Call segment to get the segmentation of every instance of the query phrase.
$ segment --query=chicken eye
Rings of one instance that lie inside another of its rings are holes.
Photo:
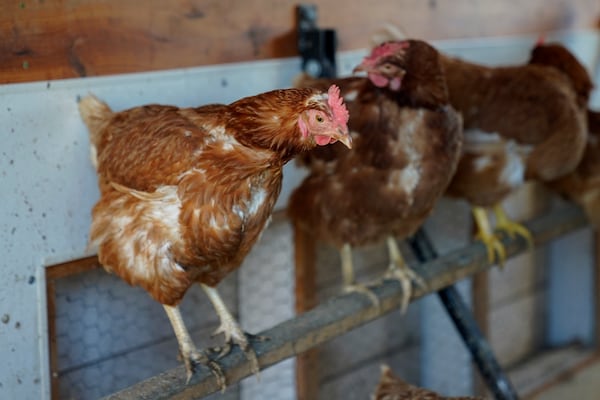
[[[321,123],[325,120],[324,119],[321,115],[317,114],[315,117],[316,121],[320,123]]]

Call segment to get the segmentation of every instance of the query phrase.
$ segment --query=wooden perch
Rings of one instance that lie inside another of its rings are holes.
[[[395,281],[387,281],[371,288],[379,298],[382,306],[378,309],[364,296],[355,293],[333,297],[328,301],[305,313],[265,331],[259,334],[269,337],[270,341],[253,343],[262,369],[305,351],[398,308],[402,298],[400,285]],[[206,368],[200,368],[187,385],[184,366],[167,371],[107,397],[105,399],[196,399],[220,390],[215,378]],[[415,271],[427,282],[427,291],[415,286],[413,292],[413,300],[424,296],[472,275],[491,266],[487,260],[485,245],[479,242],[475,242],[467,246],[449,253],[433,261],[414,266]],[[536,245],[544,244],[562,235],[583,227],[587,224],[586,218],[581,210],[573,206],[566,206],[524,224],[531,230]],[[250,366],[244,355],[237,347],[230,354],[218,361],[226,375],[228,386],[251,374]],[[521,237],[511,238],[504,236],[502,240],[510,257],[527,250],[527,242]]]

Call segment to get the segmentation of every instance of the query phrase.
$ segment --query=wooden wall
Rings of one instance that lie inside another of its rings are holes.
[[[45,80],[165,69],[291,56],[296,55],[295,32],[295,7],[298,2],[287,0],[147,0],[143,2],[131,0],[5,0],[0,3],[0,83]],[[370,35],[385,23],[391,23],[402,28],[408,35],[428,39],[436,39],[535,33],[560,29],[597,27],[600,8],[599,0],[530,0],[526,1],[466,0],[380,0],[373,2],[354,0],[313,0],[319,9],[319,26],[335,28],[338,32],[340,51],[368,46]]]

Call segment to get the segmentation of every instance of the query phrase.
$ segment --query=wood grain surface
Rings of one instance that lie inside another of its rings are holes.
[[[156,70],[292,56],[296,54],[295,15],[296,1],[282,0],[148,0],[141,2],[130,0],[3,0],[0,5],[0,83],[33,81]],[[386,23],[401,27],[409,36],[431,39],[488,36],[545,32],[550,30],[594,27],[598,25],[600,6],[599,0],[532,0],[524,1],[466,0],[379,0],[372,2],[353,0],[315,0],[319,13],[318,26],[337,29],[340,51],[368,47],[371,35]]]

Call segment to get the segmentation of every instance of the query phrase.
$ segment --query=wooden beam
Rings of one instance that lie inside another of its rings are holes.
[[[474,317],[483,335],[489,340],[489,291],[490,287],[489,282],[489,270],[484,270],[473,275],[472,284],[472,304]],[[478,372],[477,368],[473,368],[475,394],[482,396],[489,396],[489,392],[484,381]]]
[[[50,372],[51,396],[51,400],[57,400],[60,398],[59,391],[58,357],[56,331],[56,302],[55,279],[47,279],[46,282],[47,312],[48,320],[47,319],[48,327],[48,340]]]
[[[317,278],[316,259],[316,244],[313,236],[295,224],[294,229],[295,286],[295,306],[296,314],[301,314],[314,308],[318,303],[316,283]],[[297,356],[296,363],[296,391],[298,400],[309,400],[316,399],[318,394],[319,373],[318,366],[318,350],[314,348],[306,352]]]
[[[398,308],[402,298],[401,288],[397,281],[386,281],[379,285],[373,286],[372,290],[380,300],[380,307],[376,308],[366,297],[355,293],[334,297],[314,309],[265,331],[260,334],[271,338],[268,342],[253,343],[261,368],[265,368],[285,359],[301,353]],[[220,390],[215,377],[202,367],[187,384],[184,366],[179,366],[105,398],[114,400],[135,398],[142,399],[196,399]],[[416,299],[447,286],[490,267],[487,257],[485,246],[479,242],[475,242],[430,262],[415,266],[415,271],[427,282],[427,290],[415,287],[412,298]],[[535,245],[540,245],[571,231],[585,226],[587,221],[582,211],[574,206],[567,206],[533,220],[525,224],[533,234]],[[241,351],[236,347],[231,353],[219,361],[225,373],[228,383],[231,384],[251,374],[251,367]],[[528,246],[525,240],[519,237],[512,239],[504,235],[502,240],[510,257],[526,250]]]
[[[46,267],[45,273],[47,281],[62,278],[99,268],[101,267],[96,256],[92,256]]]
[[[3,1],[0,17],[0,83],[34,81],[146,71],[295,56],[297,52],[295,18],[296,0],[248,0],[241,2],[214,0],[173,1],[147,0],[142,3],[132,0],[70,0],[66,1]],[[530,0],[518,3],[492,0],[432,0],[426,1],[404,0],[379,0],[376,5],[360,0],[313,0],[318,7],[320,27],[337,29],[340,51],[369,47],[372,35],[386,23],[398,26],[409,36],[428,40],[437,39],[529,34],[539,35],[547,31],[595,27],[600,13],[600,3],[596,0]]]
[[[594,283],[593,293],[594,299],[594,319],[593,323],[594,327],[594,342],[598,358],[600,358],[600,232],[597,228],[593,233],[594,255],[594,277],[593,275]]]

